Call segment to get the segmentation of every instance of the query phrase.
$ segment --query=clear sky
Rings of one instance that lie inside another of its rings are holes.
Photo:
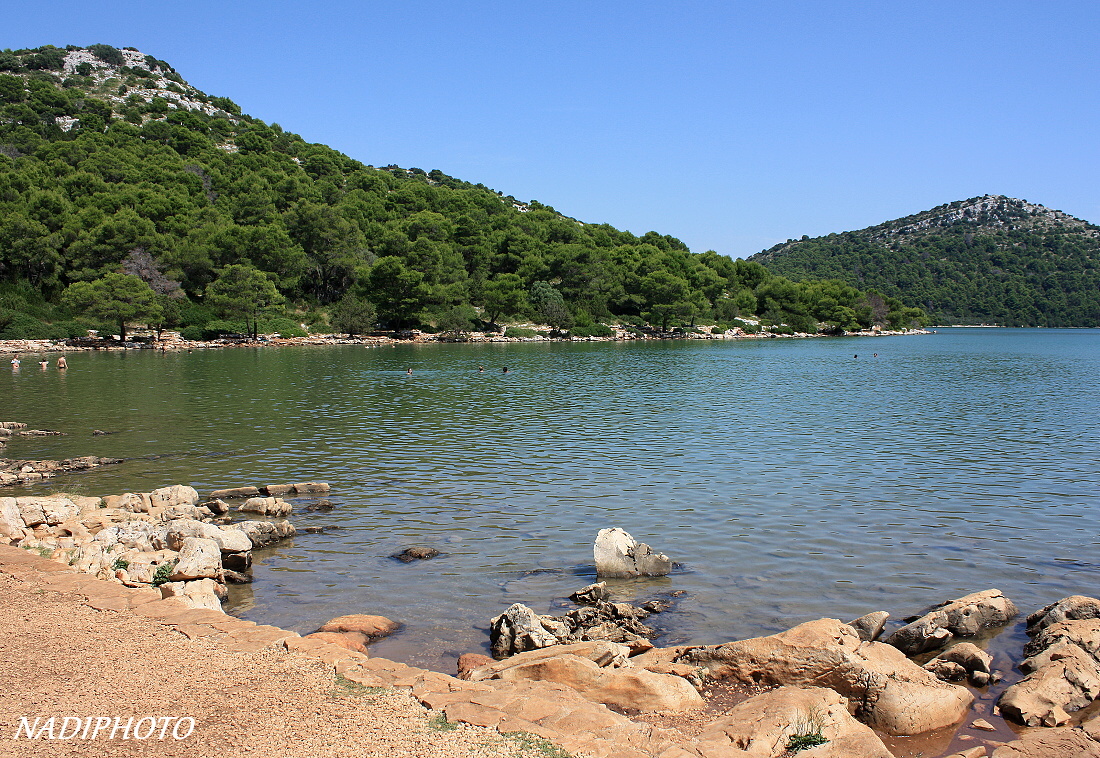
[[[435,169],[525,200],[535,199],[581,221],[610,224],[640,234],[652,230],[679,237],[692,248],[742,257],[789,238],[856,229],[953,201],[989,193],[1020,197],[1100,224],[1100,3],[1095,0],[874,0],[714,2],[630,0],[532,2],[401,0],[123,2],[119,0],[8,3],[0,33],[0,48],[102,44],[133,47],[171,63],[188,82],[212,95],[228,96],[248,113],[371,164]]]

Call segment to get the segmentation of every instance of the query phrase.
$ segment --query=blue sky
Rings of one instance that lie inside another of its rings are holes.
[[[285,0],[169,3],[58,0],[9,4],[0,33],[0,48],[102,43],[134,47],[169,62],[192,84],[212,95],[230,96],[248,113],[371,164],[437,169],[526,200],[536,199],[582,221],[609,224],[640,234],[652,230],[679,237],[693,249],[743,257],[788,238],[861,228],[948,202],[988,193],[1022,197],[1100,224],[1100,51],[1100,2],[1066,0],[803,2],[581,2],[562,0],[554,3],[337,0],[321,4]]]

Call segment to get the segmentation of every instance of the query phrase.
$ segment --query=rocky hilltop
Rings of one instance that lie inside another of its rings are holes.
[[[857,286],[879,289],[886,294],[920,304],[937,323],[988,323],[1024,326],[1100,326],[1100,227],[1065,213],[1019,199],[996,195],[988,195],[942,205],[930,210],[860,230],[785,242],[749,258],[791,279],[833,277]]]

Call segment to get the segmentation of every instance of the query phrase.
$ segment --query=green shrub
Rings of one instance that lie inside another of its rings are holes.
[[[179,302],[179,314],[180,324],[184,326],[204,326],[215,318],[213,312],[205,306],[189,300]]]
[[[258,329],[259,333],[264,334],[268,334],[277,333],[281,337],[287,338],[292,337],[307,337],[309,333],[302,329],[299,323],[287,317],[281,317],[279,318],[269,319],[260,321]]]
[[[180,334],[181,338],[191,341],[204,341],[204,331],[203,326],[193,325],[191,326],[187,326],[180,330]]]
[[[204,339],[209,340],[232,335],[246,335],[250,332],[243,322],[224,320],[217,319],[207,322],[203,327]]]
[[[12,311],[0,312],[0,339],[8,340],[31,339],[54,339],[53,334],[50,327],[41,321],[26,314]]]
[[[49,327],[54,339],[62,339],[85,338],[88,336],[88,327],[78,321],[71,320],[54,323]]]
[[[122,66],[125,62],[125,58],[120,50],[110,45],[104,44],[95,44],[88,47],[89,51],[98,58],[106,63],[117,66]]]
[[[532,337],[536,335],[536,331],[528,328],[514,327],[509,327],[505,330],[504,337]]]
[[[588,326],[581,326],[575,327],[569,331],[571,336],[584,337],[610,337],[615,335],[614,330],[603,324],[598,323]]]

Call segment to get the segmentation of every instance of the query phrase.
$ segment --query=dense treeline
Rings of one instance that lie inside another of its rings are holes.
[[[936,323],[994,323],[1011,326],[1100,327],[1100,229],[1054,211],[1011,198],[987,197],[953,203],[922,214],[864,230],[784,243],[749,259],[766,265],[769,270],[795,279],[828,277],[839,279],[855,286],[873,288],[921,306]]]
[[[668,328],[754,316],[796,331],[817,331],[819,323],[846,330],[878,323],[911,327],[923,314],[897,301],[835,282],[797,283],[772,275],[759,265],[711,253],[693,254],[676,238],[651,232],[639,237],[604,224],[583,224],[537,202],[525,203],[434,170],[375,168],[246,115],[227,98],[212,98],[188,86],[167,64],[147,56],[138,61],[107,45],[86,49],[98,59],[64,71],[65,55],[83,48],[0,51],[0,338],[50,322],[63,331],[81,330],[74,317],[95,317],[124,329],[127,322],[255,332],[280,312],[309,323],[355,333],[379,324],[393,328],[418,326],[458,329],[525,316],[562,330],[599,333],[599,322],[612,320]],[[295,323],[283,317],[278,328],[293,332]]]

